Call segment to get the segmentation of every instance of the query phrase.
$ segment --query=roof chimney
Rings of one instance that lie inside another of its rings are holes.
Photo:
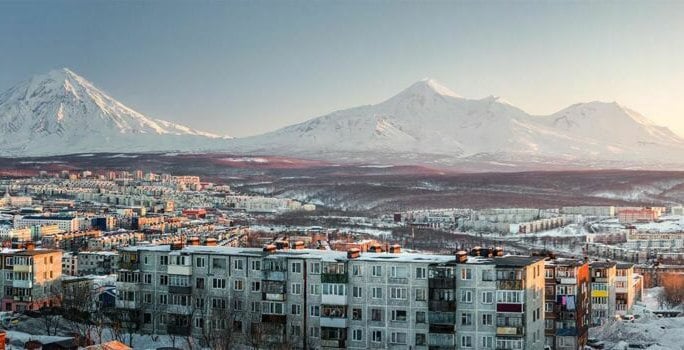
[[[396,254],[400,254],[401,252],[401,246],[399,244],[395,244],[389,247],[389,253]]]
[[[25,249],[28,251],[33,251],[35,248],[35,242],[31,241],[27,241],[25,244]]]
[[[457,262],[460,263],[466,263],[468,259],[467,252],[465,251],[458,251],[456,254]]]
[[[189,246],[196,246],[200,245],[200,242],[199,237],[194,236],[192,237],[187,238],[187,243],[185,243]]]
[[[377,253],[381,253],[383,252],[382,248],[380,244],[374,243],[376,244],[372,244],[369,248],[369,252]]]
[[[217,240],[214,238],[206,238],[205,242],[205,246],[217,246]]]
[[[473,256],[480,256],[481,248],[480,246],[476,246],[472,248],[470,253],[472,257]]]
[[[359,257],[360,255],[360,250],[357,248],[352,248],[347,251],[347,258],[350,259],[355,259]]]
[[[298,250],[303,249],[305,248],[305,244],[302,240],[294,242],[293,247],[293,249]]]
[[[277,247],[276,246],[272,244],[269,244],[264,246],[263,251],[268,253],[271,254],[276,252],[277,251]]]

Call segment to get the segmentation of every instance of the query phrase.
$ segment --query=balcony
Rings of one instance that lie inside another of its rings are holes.
[[[338,305],[346,305],[347,303],[347,296],[345,295],[339,295],[323,294],[321,297],[321,304]]]
[[[525,288],[523,280],[498,280],[496,281],[497,289],[500,290],[522,290]]]
[[[262,279],[266,280],[275,281],[285,281],[287,278],[287,272],[285,271],[271,270],[266,270],[262,271]]]
[[[179,265],[168,265],[168,274],[173,275],[181,275],[188,276],[192,275],[192,268],[191,266]]]
[[[408,284],[409,280],[408,278],[404,277],[391,277],[391,275],[388,279],[388,284]]]
[[[556,279],[557,283],[562,284],[577,284],[577,279],[574,277],[569,277],[565,278],[558,278]]]
[[[444,277],[446,278],[432,278],[428,279],[428,286],[429,288],[440,289],[455,289],[455,283],[456,285],[455,278]]]
[[[167,327],[167,333],[170,334],[176,335],[187,336],[191,334],[191,327],[187,326],[169,325]]]
[[[169,314],[184,315],[190,315],[194,312],[192,306],[188,305],[173,305],[169,304],[171,305],[167,305],[167,310],[165,311]]]
[[[520,326],[497,326],[496,331],[496,335],[499,336],[523,336],[524,334],[524,327]]]
[[[592,280],[592,282],[599,283],[608,283],[608,278],[604,277],[593,277]]]
[[[192,287],[188,286],[171,286],[171,284],[168,288],[169,293],[174,294],[184,294],[188,295],[192,294]]]
[[[262,322],[269,323],[282,324],[286,324],[287,320],[286,315],[274,314],[262,314]]]
[[[455,313],[432,312],[428,312],[428,323],[432,325],[450,325],[453,331],[453,326],[456,321],[456,317]]]
[[[322,339],[321,342],[321,347],[326,348],[338,348],[342,349],[346,348],[346,341],[342,339],[336,339],[326,340]]]
[[[138,306],[135,301],[121,300],[116,299],[116,308],[123,309],[138,309]]]
[[[262,300],[279,301],[285,301],[286,299],[286,294],[282,293],[262,293]]]
[[[429,324],[429,333],[448,334],[453,334],[455,330],[455,327],[452,323],[451,325],[447,324],[441,324],[437,325],[433,324]]]
[[[571,327],[573,328],[557,328],[556,331],[556,336],[576,336],[578,335],[577,328]]]
[[[120,261],[119,264],[120,269],[131,270],[138,270],[139,268],[139,263],[137,262],[133,262],[127,261],[129,262],[124,261]]]
[[[453,349],[455,345],[454,336],[453,334],[430,334],[428,337],[428,344],[430,349]],[[450,330],[453,331],[453,328]]]
[[[347,274],[335,273],[322,273],[321,276],[321,282],[324,283],[348,283],[348,278]]]
[[[15,288],[22,288],[29,289],[33,287],[33,281],[31,280],[13,280],[12,282],[12,286]]]
[[[348,321],[346,318],[328,317],[320,317],[320,326],[322,327],[343,328],[347,328],[348,326]]]
[[[454,311],[456,310],[456,302],[454,301],[442,300],[431,300],[429,301],[428,302],[428,309],[431,311],[441,311],[445,312]]]
[[[523,312],[523,304],[502,303],[497,303],[496,308],[497,312],[519,313]]]
[[[33,301],[33,299],[31,295],[19,295],[13,297],[13,300],[19,302],[29,302]]]

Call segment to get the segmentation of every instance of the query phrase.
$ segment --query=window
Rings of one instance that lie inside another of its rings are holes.
[[[302,273],[302,263],[300,262],[293,262],[291,265],[291,272],[296,273]]]
[[[203,278],[198,278],[200,277],[196,278],[196,289],[204,289],[205,285],[205,279]]]
[[[416,324],[419,324],[426,323],[426,313],[423,311],[416,311]]]
[[[352,275],[355,276],[362,276],[362,266],[360,265],[352,265]]]
[[[406,344],[407,334],[403,332],[392,332],[390,337],[391,343],[396,344]]]
[[[382,342],[382,331],[378,330],[374,330],[373,332],[372,330],[372,341],[375,342]]]
[[[159,304],[165,305],[168,304],[168,295],[166,294],[160,294],[159,297]]]
[[[257,281],[252,281],[251,284],[251,291],[255,292],[259,292],[261,290],[260,288],[261,282]]]
[[[472,294],[473,294],[472,290],[461,290],[461,296],[460,301],[463,303],[472,303]]]
[[[554,303],[552,302],[546,302],[545,305],[544,310],[545,308],[545,312],[553,312],[554,310]]]
[[[422,288],[417,288],[415,291],[415,300],[418,301],[426,301],[427,295],[426,289]]]
[[[233,301],[233,310],[236,311],[242,311],[243,309],[243,304],[242,300],[236,299],[234,300]]]
[[[302,284],[300,283],[292,283],[290,293],[296,295],[297,295],[301,294],[302,290]]]
[[[251,263],[251,269],[255,271],[257,271],[261,270],[261,261],[256,260],[252,260]]]
[[[362,329],[353,329],[352,334],[352,340],[355,341],[362,341],[363,339],[363,333]]]
[[[244,265],[243,267],[244,261],[241,259],[237,259],[233,260],[233,269],[236,270],[240,271],[244,269]]]
[[[553,268],[549,268],[545,269],[545,278],[550,279],[550,278],[554,278],[554,273]]]
[[[483,336],[481,339],[480,347],[484,349],[488,349],[493,348],[494,338],[491,336]]]
[[[322,294],[325,295],[337,295],[342,296],[346,295],[346,285],[344,284],[336,284],[324,283],[322,289]]]
[[[380,287],[373,287],[372,290],[372,298],[377,299],[382,299],[383,297],[383,289]]]
[[[373,267],[372,265],[372,276],[375,277],[381,277],[383,273],[382,270],[382,266],[378,265],[374,265]]]
[[[291,307],[291,314],[294,315],[300,315],[301,313],[301,305],[299,304],[292,304]]]
[[[200,309],[204,308],[204,304],[205,302],[204,298],[196,298],[195,301],[195,307]]]
[[[482,281],[494,281],[494,275],[493,271],[489,270],[483,270],[482,273]]]
[[[471,280],[472,278],[472,269],[470,268],[462,268],[461,271],[461,280]]]
[[[461,337],[461,347],[468,348],[472,347],[472,336],[468,335],[466,335]]]
[[[383,310],[381,309],[371,309],[371,321],[382,321],[383,319]]]
[[[408,276],[408,271],[407,267],[403,266],[392,266],[390,269],[390,277],[395,278],[407,278]]]
[[[311,305],[310,308],[310,316],[315,317],[321,316],[320,315],[320,306],[318,305]]]
[[[422,333],[416,333],[415,336],[415,345],[418,346],[423,346],[427,344],[426,338],[426,334]]]
[[[285,314],[284,304],[279,302],[263,302],[262,305],[262,314],[278,314],[282,315]]]
[[[482,292],[482,303],[487,304],[492,304],[493,302],[493,292],[491,291],[486,291]]]
[[[250,309],[252,313],[256,313],[260,312],[260,302],[251,301],[251,307]]]
[[[493,315],[488,313],[484,313],[486,314],[482,314],[482,325],[485,326],[489,326],[493,325]]]
[[[221,298],[212,298],[212,308],[219,309],[226,309],[226,300]]]
[[[143,322],[146,324],[150,324],[152,321],[152,315],[149,313],[144,313],[144,318]]]
[[[212,261],[212,268],[217,269],[225,269],[226,267],[226,259],[224,258],[213,258]]]
[[[200,268],[205,267],[205,258],[203,257],[196,257],[195,262],[195,266]]]
[[[427,277],[427,269],[423,267],[417,267],[416,270],[416,279],[426,279]]]
[[[310,268],[310,273],[315,274],[320,274],[321,268],[321,264],[318,262],[313,262],[309,264]]]
[[[500,303],[521,303],[522,297],[521,299],[522,294],[521,293],[523,292],[513,291],[497,291],[497,302]]]
[[[143,302],[149,304],[153,303],[152,302],[152,294],[150,293],[144,293],[143,296]]]
[[[393,299],[398,299],[403,300],[407,299],[407,290],[406,288],[392,287],[390,289],[390,298]]]
[[[159,284],[162,285],[168,285],[168,276],[166,275],[160,275],[160,280]]]
[[[312,284],[310,285],[309,286],[309,290],[311,295],[319,295],[320,293],[320,284]]]
[[[469,326],[472,325],[472,314],[470,313],[465,313],[465,312],[461,314],[461,325],[465,326]]]
[[[401,322],[406,321],[407,315],[407,314],[406,310],[392,310],[391,319],[393,321],[399,321]]]
[[[361,320],[363,319],[362,315],[363,313],[361,308],[353,308],[352,311],[352,320]]]
[[[168,256],[160,256],[159,259],[159,264],[163,266],[168,265]]]
[[[363,287],[355,286],[353,288],[353,292],[352,296],[355,298],[361,298],[363,297],[362,288]]]
[[[226,287],[226,280],[222,278],[213,278],[212,281],[212,287],[215,289],[225,289]]]
[[[242,291],[244,289],[243,282],[242,280],[235,280],[234,283],[233,290],[238,291]]]
[[[310,327],[310,331],[309,333],[310,337],[317,338],[321,337],[320,336],[320,327]]]
[[[152,275],[150,274],[144,274],[143,277],[143,283],[146,284],[151,284],[152,282]]]

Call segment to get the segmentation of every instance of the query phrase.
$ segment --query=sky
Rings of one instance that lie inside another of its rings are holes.
[[[537,1],[336,1],[14,1],[0,0],[0,92],[21,81],[55,68],[68,67],[125,104],[148,116],[174,121],[219,134],[240,137],[262,133],[345,108],[381,102],[419,80],[430,76],[464,97],[475,98],[496,95],[532,114],[550,114],[577,102],[617,101],[684,136],[684,1],[607,1],[603,2]]]

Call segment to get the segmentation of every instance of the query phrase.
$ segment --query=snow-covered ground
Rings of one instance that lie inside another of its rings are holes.
[[[684,350],[684,317],[666,318],[657,317],[652,311],[661,309],[658,300],[658,296],[662,291],[662,287],[644,289],[643,301],[634,306],[632,314],[639,317],[633,321],[617,320],[600,327],[590,328],[590,337],[596,338],[606,343],[606,349],[624,350],[631,344],[647,345],[649,350]],[[684,307],[680,306],[678,310],[684,311]]]

